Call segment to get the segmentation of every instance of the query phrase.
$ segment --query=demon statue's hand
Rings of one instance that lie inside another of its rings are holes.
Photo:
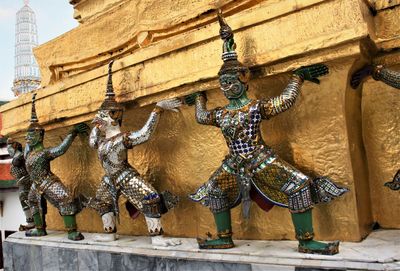
[[[177,98],[174,98],[170,99],[164,100],[157,102],[156,106],[157,106],[165,110],[170,110],[176,112],[178,112],[178,109],[176,109],[182,105],[182,104],[181,100]]]
[[[366,65],[352,74],[350,84],[353,89],[356,89],[365,78],[371,75],[372,75],[374,68],[373,66],[368,64],[369,65]]]
[[[72,133],[79,134],[84,134],[88,135],[89,133],[90,128],[87,124],[83,123],[77,123],[79,124],[75,124],[72,129]]]
[[[294,71],[294,75],[295,74],[299,76],[304,80],[307,80],[314,83],[319,84],[320,82],[318,78],[319,77],[325,75],[329,73],[329,70],[327,66],[323,64],[315,64],[313,65],[300,67],[300,68]]]
[[[7,139],[7,144],[9,145],[13,145],[11,144],[15,143],[14,139],[10,137]]]
[[[384,185],[387,187],[388,187],[393,190],[400,190],[400,170],[398,170],[393,179],[394,180],[390,182],[386,182]]]
[[[17,149],[17,146],[19,143],[15,141],[14,141],[11,137],[7,139],[7,150],[10,156],[13,157],[14,157],[15,153]]]
[[[22,146],[19,142],[14,140],[13,138],[9,137],[6,142],[7,144],[7,148],[11,156],[15,156],[14,155],[14,153],[18,150],[22,150]],[[10,150],[13,154],[11,155]]]
[[[205,92],[196,92],[185,96],[183,99],[185,104],[191,106],[195,104],[196,100],[197,97],[201,95],[205,97],[206,99],[206,95]]]

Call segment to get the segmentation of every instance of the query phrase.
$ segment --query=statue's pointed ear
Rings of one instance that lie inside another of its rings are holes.
[[[109,114],[111,118],[115,120],[116,119],[118,119],[122,117],[122,111],[118,110],[114,111],[110,111]]]
[[[250,73],[248,72],[239,72],[239,80],[243,83],[247,83],[249,81],[250,77]]]

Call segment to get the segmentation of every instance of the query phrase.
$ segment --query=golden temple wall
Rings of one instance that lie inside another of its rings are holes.
[[[38,92],[37,108],[39,120],[46,128],[46,146],[58,144],[71,125],[83,121],[90,122],[104,97],[108,60],[115,59],[113,79],[118,101],[124,102],[127,110],[124,115],[123,130],[128,131],[141,128],[157,100],[168,97],[180,97],[198,90],[207,90],[210,107],[224,105],[225,99],[218,89],[217,72],[222,62],[220,58],[222,43],[219,38],[215,9],[221,7],[234,31],[239,58],[251,68],[250,97],[264,98],[279,94],[286,85],[291,70],[300,66],[323,62],[329,66],[330,74],[322,78],[320,86],[305,82],[301,95],[292,109],[262,124],[264,140],[284,159],[310,175],[327,175],[351,189],[345,196],[328,205],[317,206],[314,213],[315,225],[318,238],[358,241],[369,233],[374,222],[378,222],[382,227],[400,228],[398,193],[383,187],[383,183],[389,180],[400,166],[399,105],[400,92],[381,83],[369,80],[356,91],[349,87],[349,75],[369,60],[376,51],[381,52],[374,60],[392,66],[386,55],[398,44],[398,24],[393,24],[400,13],[400,7],[358,0],[282,0],[200,1],[110,0],[106,1],[86,0],[74,0],[75,16],[82,24],[71,31],[37,48],[35,52],[43,77],[43,88]],[[151,141],[129,151],[129,162],[160,190],[168,189],[181,197],[181,204],[162,219],[168,235],[195,237],[214,230],[212,215],[207,209],[188,200],[186,196],[208,179],[227,153],[227,147],[218,128],[198,125],[195,121],[193,107],[183,106],[179,113],[165,112]],[[93,195],[103,173],[95,151],[89,148],[86,138],[77,138],[66,155],[52,161],[52,169],[74,193]],[[288,210],[276,207],[267,214],[254,205],[251,219],[246,223],[240,216],[240,207],[233,211],[233,230],[236,238],[251,239],[293,239],[294,235]],[[4,119],[3,133],[21,139],[28,125],[31,95],[23,95],[16,100],[0,108]],[[120,198],[121,222],[117,230],[121,234],[143,235],[147,233],[143,216],[132,222],[128,215]],[[102,231],[101,220],[93,210],[84,210],[78,217],[79,228],[84,231]],[[49,229],[63,229],[62,221],[56,210],[51,206],[48,218]],[[376,8],[377,16],[373,16],[368,8]]]

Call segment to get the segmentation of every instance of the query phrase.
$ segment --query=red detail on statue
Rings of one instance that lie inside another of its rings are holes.
[[[252,200],[257,203],[258,206],[266,212],[270,211],[274,205],[270,202],[269,202],[263,197],[258,193],[256,189],[252,188],[250,191],[250,196],[251,200]]]

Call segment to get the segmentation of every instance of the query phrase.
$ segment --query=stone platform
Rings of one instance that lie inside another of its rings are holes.
[[[75,242],[68,240],[65,233],[50,231],[48,236],[37,238],[26,238],[22,232],[18,232],[8,237],[4,243],[4,255],[5,271],[36,270],[119,270],[216,270],[220,271],[227,270],[242,271],[281,270],[285,271],[294,270],[313,270],[400,270],[400,230],[380,230],[372,233],[367,239],[360,243],[353,243],[345,242],[341,244],[340,253],[334,256],[326,256],[296,253],[297,243],[292,241],[268,241],[236,240],[236,248],[225,250],[199,250],[195,239],[189,238],[181,238],[182,245],[175,247],[152,247],[149,237],[127,236],[120,236],[119,240],[107,243],[93,242],[93,233],[84,233],[86,240]]]

